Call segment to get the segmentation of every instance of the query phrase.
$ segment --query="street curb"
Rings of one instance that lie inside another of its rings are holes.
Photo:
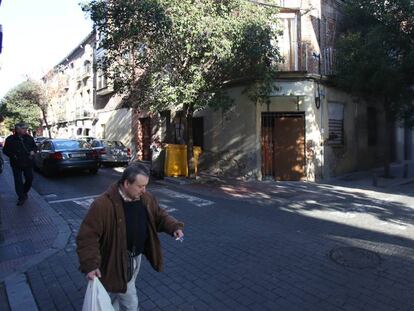
[[[8,298],[9,303],[11,311],[38,311],[37,305],[34,298],[30,287],[26,278],[25,274],[21,273],[5,281],[6,291]]]
[[[0,282],[5,282],[6,290],[11,310],[12,311],[25,311],[38,310],[33,296],[32,291],[25,274],[30,268],[40,263],[65,247],[71,235],[71,231],[67,223],[46,201],[36,190],[32,188],[29,195],[32,200],[36,201],[51,219],[57,230],[57,235],[53,244],[51,247],[35,255],[24,264],[19,267],[11,274],[0,280]],[[24,297],[20,294],[18,293],[24,293]],[[6,181],[10,184],[10,179]]]

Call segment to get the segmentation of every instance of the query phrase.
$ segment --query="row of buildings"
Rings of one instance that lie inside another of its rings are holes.
[[[278,44],[285,61],[279,67],[280,71],[275,80],[278,88],[270,97],[270,103],[263,105],[252,102],[243,92],[244,86],[234,86],[228,90],[236,102],[231,110],[224,113],[207,109],[195,113],[194,126],[194,143],[202,147],[201,170],[214,174],[260,179],[293,180],[320,180],[354,171],[380,166],[383,162],[386,131],[384,110],[378,103],[361,100],[332,87],[329,82],[332,74],[338,24],[342,17],[340,0],[280,0],[280,11],[279,15],[282,34]],[[163,111],[155,114],[123,107],[122,98],[116,95],[103,74],[94,70],[94,64],[102,51],[96,48],[96,35],[93,31],[63,60],[43,80],[45,84],[53,85],[59,91],[50,104],[48,114],[52,135],[56,137],[79,137],[90,136],[107,139],[120,140],[132,149],[136,159],[152,161],[155,168],[162,170],[162,151],[166,143],[185,144],[185,119],[180,111]],[[392,148],[394,162],[411,160],[413,152],[413,129],[396,125]]]

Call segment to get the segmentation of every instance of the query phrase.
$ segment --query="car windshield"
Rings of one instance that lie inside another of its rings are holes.
[[[104,141],[103,144],[107,147],[113,148],[115,147],[119,147],[123,148],[125,146],[121,143],[123,142],[115,141]]]
[[[69,140],[71,141],[54,141],[55,148],[58,149],[75,149],[90,148],[90,144],[85,141]]]

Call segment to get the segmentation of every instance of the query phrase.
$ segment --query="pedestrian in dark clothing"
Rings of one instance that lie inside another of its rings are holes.
[[[140,267],[142,253],[156,271],[161,271],[163,266],[161,247],[158,232],[164,232],[182,241],[184,235],[182,230],[184,225],[168,214],[164,209],[160,208],[154,196],[145,190],[149,180],[149,173],[145,166],[135,163],[126,168],[120,180],[112,185],[106,192],[95,199],[80,227],[77,239],[77,249],[80,265],[80,270],[85,273],[90,280],[99,277],[110,296],[115,310],[138,311],[138,300],[135,283]]]
[[[33,176],[33,157],[37,149],[36,145],[32,136],[27,133],[27,125],[24,123],[18,123],[15,127],[15,133],[7,137],[3,149],[3,153],[9,157],[13,173],[15,185],[15,189],[18,199],[17,205],[23,205],[28,196],[27,194],[32,186]],[[22,180],[24,175],[24,181]]]

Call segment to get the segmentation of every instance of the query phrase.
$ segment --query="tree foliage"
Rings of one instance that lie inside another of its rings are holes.
[[[193,171],[192,116],[195,111],[207,107],[226,109],[233,103],[225,90],[229,82],[242,79],[249,79],[247,90],[249,96],[255,101],[263,100],[272,88],[272,78],[276,68],[275,64],[281,59],[276,47],[277,35],[275,9],[264,5],[258,5],[246,0],[214,0],[210,1],[192,0],[93,0],[83,5],[83,9],[90,14],[100,38],[98,45],[104,52],[98,62],[98,66],[112,82],[115,91],[126,96],[130,106],[152,111],[175,110],[183,110],[187,120],[187,141],[190,172]]]
[[[385,177],[390,177],[391,146],[393,141],[394,121],[399,119],[407,121],[413,118],[414,106],[414,2],[409,0],[395,0],[391,1],[377,0],[348,0],[345,5],[345,19],[344,28],[337,44],[337,70],[336,81],[339,86],[350,92],[377,102],[384,107],[386,123],[385,132],[387,141],[384,146],[384,173]]]
[[[24,97],[23,95],[27,90],[28,86],[27,82],[23,82],[8,92],[3,98],[0,103],[0,113],[4,116],[9,127],[12,126],[13,128],[15,123],[24,122],[29,126],[29,128],[33,131],[40,127],[42,125],[41,116],[41,109],[30,100]]]
[[[121,0],[115,1],[93,0],[82,6],[89,13],[101,38],[99,45],[105,52],[98,64],[112,81],[116,92],[130,95],[136,105],[154,110],[185,107],[192,111],[208,106],[227,107],[230,102],[224,91],[227,82],[242,78],[248,78],[254,81],[261,81],[250,88],[250,94],[257,97],[270,87],[270,78],[275,69],[274,64],[279,58],[279,54],[272,42],[276,41],[277,32],[274,26],[274,11],[264,6],[260,6],[244,0],[206,1],[182,0]]]
[[[346,2],[345,7],[346,16],[343,31],[337,43],[337,73],[336,80],[338,85],[353,93],[378,100],[384,104],[388,113],[396,117],[405,116],[413,112],[412,107],[414,76],[414,2],[407,0],[395,0],[391,1],[377,0],[351,0]]]

